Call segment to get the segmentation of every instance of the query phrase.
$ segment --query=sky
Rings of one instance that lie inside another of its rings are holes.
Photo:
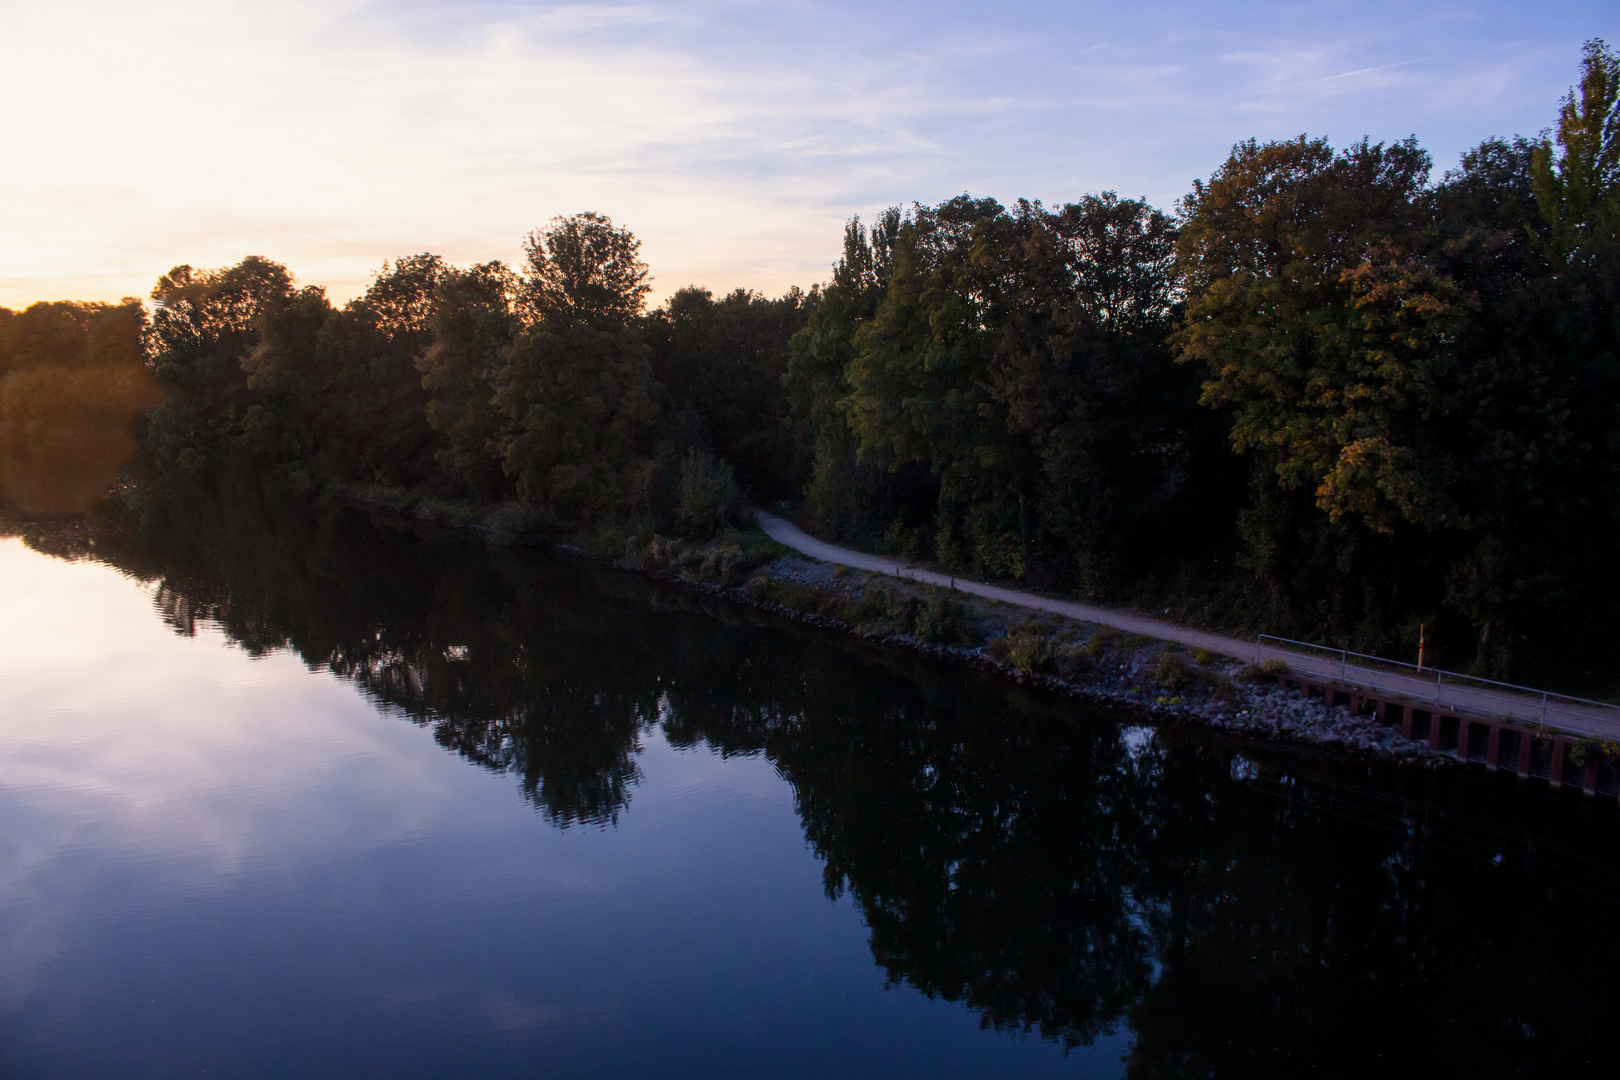
[[[1598,35],[1620,45],[1620,4],[1338,0],[1280,3],[894,2],[704,0],[607,4],[308,0],[0,0],[0,99],[7,103],[6,153],[0,156],[0,305],[144,295],[171,265],[225,266],[253,253],[273,258],[341,302],[359,294],[384,260],[428,250],[459,263],[519,257],[522,237],[554,216],[594,209],[637,233],[654,277],[655,301],[686,285],[776,293],[825,280],[840,249],[843,222],[896,204],[937,202],[960,193],[1060,202],[1107,189],[1170,209],[1195,179],[1211,175],[1236,140],[1313,134],[1333,141],[1417,139],[1434,155],[1437,176],[1482,139],[1544,130],[1577,75],[1582,41]]]

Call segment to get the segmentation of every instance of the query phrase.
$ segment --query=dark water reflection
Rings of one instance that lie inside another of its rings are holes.
[[[1436,778],[1301,762],[1185,732],[1156,732],[920,659],[881,652],[697,596],[539,553],[488,551],[479,542],[335,507],[319,509],[238,494],[154,506],[142,533],[111,523],[19,527],[35,546],[58,555],[94,558],[156,583],[160,614],[182,633],[212,622],[249,653],[291,650],[429,729],[446,750],[511,776],[552,827],[609,826],[638,812],[639,748],[654,729],[673,745],[766,756],[786,783],[830,896],[851,895],[870,930],[870,952],[892,982],[973,1009],[986,1025],[1080,1047],[1113,1030],[1132,1034],[1124,1070],[1133,1077],[1582,1074],[1602,1063],[1615,1010],[1617,834],[1613,810],[1472,775]]]

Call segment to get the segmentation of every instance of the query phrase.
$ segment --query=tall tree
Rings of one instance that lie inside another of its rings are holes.
[[[144,339],[150,371],[167,389],[167,404],[146,418],[143,438],[160,468],[174,465],[190,470],[201,468],[212,454],[225,448],[281,461],[303,448],[297,433],[284,430],[275,411],[267,410],[251,386],[242,361],[261,344],[264,315],[285,309],[298,289],[285,266],[254,255],[226,269],[198,271],[184,264],[161,277],[150,294],[156,308]]]
[[[633,507],[641,499],[646,463],[652,453],[658,410],[652,394],[650,352],[635,321],[649,289],[647,267],[639,261],[639,240],[601,215],[588,213],[555,219],[547,228],[531,235],[526,245],[527,263],[518,290],[525,327],[496,373],[495,404],[511,426],[501,444],[503,467],[522,498],[574,517]]]
[[[1222,460],[1217,419],[1196,409],[1197,375],[1173,364],[1164,340],[1176,313],[1175,230],[1170,218],[1144,203],[1105,192],[1045,213],[1037,205],[1021,204],[1018,213],[1030,223],[1016,313],[1002,326],[989,385],[1014,433],[1028,440],[1038,462],[1033,491],[1042,555],[1086,595],[1104,595],[1174,546],[1166,541],[1187,534],[1166,518],[1174,511],[1207,517],[1213,508],[1188,504],[1189,481],[1199,491],[1218,484],[1209,474]]]
[[[1382,625],[1402,564],[1392,556],[1396,523],[1432,527],[1447,522],[1448,460],[1431,453],[1430,424],[1442,410],[1431,392],[1452,360],[1425,347],[1442,342],[1457,305],[1447,286],[1411,260],[1427,236],[1422,202],[1430,159],[1412,140],[1388,146],[1362,141],[1337,154],[1325,141],[1302,137],[1281,143],[1241,142],[1221,169],[1184,199],[1178,248],[1187,292],[1186,319],[1174,342],[1179,359],[1203,365],[1205,404],[1231,410],[1231,445],[1255,460],[1254,501],[1241,518],[1249,566],[1268,589],[1270,626],[1319,632],[1323,621],[1341,635],[1368,621]]]
[[[740,479],[761,497],[793,497],[797,487],[784,384],[791,337],[804,325],[809,309],[806,296],[795,288],[776,300],[740,288],[717,301],[708,290],[691,287],[677,291],[665,306],[648,316],[644,326],[653,350],[653,376],[670,395],[666,437],[678,454],[690,448],[712,452],[735,466]]]
[[[433,343],[432,323],[437,285],[447,268],[440,257],[426,253],[405,257],[385,265],[364,294],[327,320],[321,331],[320,348],[341,383],[329,404],[331,421],[341,440],[341,465],[346,475],[393,485],[426,483],[433,474],[435,443],[426,415],[429,398],[416,365]]]
[[[546,228],[532,231],[524,241],[525,264],[518,292],[520,310],[530,324],[565,321],[615,327],[624,325],[640,313],[650,289],[648,267],[639,257],[640,242],[630,231],[614,227],[609,217],[590,211],[553,219]]]
[[[504,263],[496,261],[465,268],[447,268],[436,276],[432,313],[429,319],[433,342],[416,362],[429,398],[424,415],[441,442],[434,456],[446,480],[461,491],[478,498],[498,498],[504,489],[501,471],[501,441],[508,427],[494,406],[497,378],[518,325],[513,309],[516,277]]]
[[[825,289],[812,293],[808,323],[792,338],[783,383],[786,393],[789,427],[796,447],[794,471],[807,476],[804,492],[806,510],[824,532],[833,537],[868,544],[882,537],[887,526],[908,510],[917,517],[917,493],[925,494],[920,512],[925,521],[932,512],[934,497],[926,467],[896,470],[858,457],[858,441],[849,427],[842,403],[849,393],[848,367],[855,354],[854,333],[874,315],[886,291],[892,268],[893,244],[902,220],[902,210],[893,206],[878,216],[869,229],[856,217],[846,224],[842,254]]]

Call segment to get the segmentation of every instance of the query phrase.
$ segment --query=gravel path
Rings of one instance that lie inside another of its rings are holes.
[[[1366,688],[1427,706],[1457,710],[1480,718],[1499,717],[1565,731],[1582,737],[1620,740],[1620,708],[1552,695],[1527,694],[1473,685],[1444,685],[1377,668],[1359,666],[1324,657],[1278,649],[1268,643],[1264,655],[1283,658],[1293,673],[1335,683]],[[1191,629],[1138,613],[1060,600],[908,566],[894,559],[841,548],[813,538],[788,520],[761,511],[757,512],[760,529],[779,543],[823,561],[949,588],[1008,604],[1047,612],[1216,653],[1245,662],[1258,662],[1261,652],[1256,642]]]
[[[1038,610],[1204,650],[1244,661],[1255,659],[1256,643],[1183,627],[1144,615],[1075,602],[1065,601],[982,583],[909,566],[888,558],[841,548],[813,538],[789,521],[761,511],[758,515],[760,528],[775,541],[823,561],[944,587],[1020,607]]]

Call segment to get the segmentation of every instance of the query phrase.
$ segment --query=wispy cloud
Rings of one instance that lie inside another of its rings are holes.
[[[1420,136],[1442,162],[1482,136],[1542,127],[1573,75],[1580,41],[1620,21],[1596,3],[1528,21],[1502,3],[1482,17],[1476,5],[1252,6],[1021,3],[988,21],[980,4],[858,6],[817,0],[588,4],[155,0],[141,5],[68,0],[53,5],[0,7],[0,92],[10,104],[7,168],[0,175],[0,304],[29,302],[45,287],[85,296],[141,292],[171,263],[222,264],[252,252],[286,260],[300,277],[352,296],[383,258],[430,248],[458,261],[514,255],[522,232],[554,214],[595,207],[637,230],[663,292],[690,282],[774,290],[823,278],[846,216],[912,198],[929,201],[962,191],[1060,200],[1107,187],[1169,203],[1238,139],[1315,132],[1342,138]]]
[[[1314,82],[1328,82],[1351,78],[1363,75],[1400,68],[1434,59],[1433,55],[1418,58],[1344,72],[1319,78]]]

